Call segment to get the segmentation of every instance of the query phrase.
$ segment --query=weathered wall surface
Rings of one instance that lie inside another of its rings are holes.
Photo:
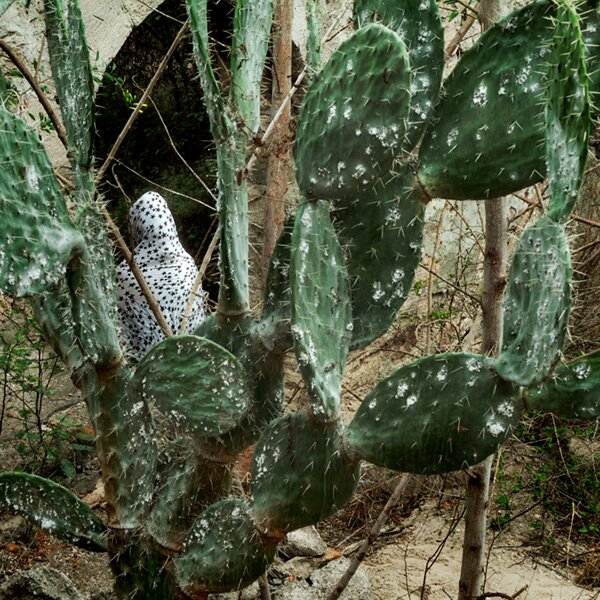
[[[119,50],[135,26],[142,22],[151,12],[161,4],[162,0],[80,0],[81,7],[85,23],[92,64],[100,75]],[[32,0],[27,9],[19,1],[15,1],[0,19],[0,35],[18,54],[31,70],[35,70],[33,65],[39,61],[39,69],[40,81],[48,86],[48,96],[52,101],[54,96],[49,75],[50,71],[44,36],[43,0]],[[53,162],[57,167],[66,164],[66,156],[60,142],[52,135],[46,135],[44,141]],[[30,112],[37,115],[41,110],[34,95],[27,92],[28,84],[17,81],[22,95],[22,109],[24,113]],[[9,65],[3,56],[0,63],[3,67]]]

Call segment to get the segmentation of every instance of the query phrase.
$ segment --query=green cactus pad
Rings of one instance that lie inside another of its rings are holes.
[[[251,405],[247,415],[233,430],[222,436],[220,440],[232,455],[255,443],[260,435],[262,428],[269,422],[280,415],[283,404],[284,390],[284,372],[283,368],[284,354],[268,350],[263,343],[263,323],[257,323],[249,317],[229,322],[225,319],[218,320],[214,314],[209,317],[195,330],[195,334],[209,339],[230,351],[244,366],[253,391],[250,399]]]
[[[289,278],[289,274],[291,250],[291,241],[294,222],[293,218],[288,218],[285,223],[284,228],[276,244],[271,257],[264,293],[262,320],[263,338],[271,349],[278,348],[282,350],[289,350],[293,344],[290,327],[291,297]]]
[[[0,140],[0,232],[0,289],[14,296],[24,296],[42,292],[52,287],[64,277],[69,263],[74,255],[82,252],[84,244],[82,236],[72,225],[58,182],[54,176],[52,166],[36,133],[26,127],[23,122],[7,110],[0,108],[0,129],[2,133]]]
[[[600,419],[600,352],[595,352],[556,369],[552,377],[542,384],[539,388],[526,391],[527,407],[546,412],[550,412],[561,418],[574,419]]]
[[[226,349],[206,339],[190,335],[169,337],[153,348],[138,365],[132,382],[130,395],[137,396],[155,404],[180,430],[205,437],[219,436],[233,429],[247,413],[252,393],[242,364]]]
[[[243,588],[263,574],[274,557],[276,542],[264,541],[258,532],[248,504],[244,500],[230,498],[216,503],[199,515],[184,542],[181,554],[174,561],[178,583],[187,594],[209,591],[214,592],[236,590]]]
[[[403,175],[391,177],[388,181],[378,183],[373,189],[356,196],[351,202],[344,202],[341,208],[333,211],[334,223],[341,243],[345,250],[349,276],[353,323],[351,349],[364,347],[389,329],[410,290],[415,271],[419,264],[424,221],[422,204],[413,194],[410,184],[413,178],[412,172],[406,169]]]
[[[0,506],[25,517],[39,528],[64,541],[95,552],[104,552],[107,548],[107,529],[104,524],[85,503],[69,490],[52,481],[35,475],[18,472],[0,473]]]
[[[271,423],[265,430],[260,439],[254,454],[251,481],[251,489],[254,500],[253,512],[258,523],[270,534],[277,532],[286,532],[312,524],[331,515],[342,506],[353,493],[359,480],[359,462],[349,460],[342,451],[340,438],[341,426],[337,422],[328,423],[316,422],[309,416],[300,412],[287,414]]]
[[[260,120],[260,86],[269,43],[273,13],[273,0],[238,0],[235,4],[234,27],[231,62],[231,73],[233,84],[231,88],[235,105],[244,125],[253,134],[257,132]]]
[[[590,97],[593,111],[597,114],[599,105],[600,83],[600,53],[598,50],[600,47],[600,8],[596,0],[587,0],[581,5],[580,20],[580,26],[584,41],[587,63],[587,70],[589,78],[588,84]]]
[[[94,132],[94,87],[84,27],[78,0],[44,0],[44,4],[49,55],[58,98],[72,158],[77,165],[86,168],[92,167],[92,147]]]
[[[211,131],[215,139],[226,139],[234,129],[234,123],[229,107],[224,100],[212,67],[209,49],[210,44],[208,32],[207,12],[207,0],[186,0],[186,5],[190,21],[190,27],[193,45],[193,55],[199,75],[205,104],[210,123]]]
[[[313,414],[324,419],[338,418],[340,410],[339,404],[342,378],[352,332],[352,320],[344,255],[330,220],[329,205],[325,200],[304,204],[298,209],[292,242],[292,259],[290,269],[290,278],[292,305],[291,326],[296,357],[308,389]]]
[[[411,104],[408,118],[409,129],[401,145],[402,150],[410,151],[420,138],[439,93],[444,65],[444,34],[437,2],[433,0],[404,0],[400,2],[391,2],[384,0],[354,0],[354,20],[358,28],[370,22],[379,22],[396,32],[407,46],[411,68]]]
[[[546,163],[550,197],[549,216],[556,221],[563,222],[569,218],[577,200],[583,177],[587,156],[591,123],[591,116],[587,82],[587,75],[584,44],[575,8],[563,0],[557,8],[555,31],[553,39],[547,88],[546,123]]]
[[[189,438],[179,438],[169,442],[162,450],[159,459],[157,482],[155,488],[155,501],[146,524],[146,530],[162,547],[174,551],[179,551],[183,541],[198,514],[209,505],[228,495],[231,484],[231,464],[208,461],[198,455],[190,445]]]
[[[157,443],[155,426],[147,403],[141,398],[130,393],[131,372],[121,364],[110,371],[98,371],[88,363],[79,373],[78,384],[85,400],[96,437],[96,451],[101,464],[106,498],[108,502],[107,511],[111,528],[132,530],[140,527],[150,509],[157,465]]]
[[[474,46],[465,52],[447,80],[420,149],[419,180],[428,196],[452,199],[469,199],[495,197],[510,193],[541,180],[545,174],[544,151],[544,79],[547,68],[549,39],[551,35],[551,2],[539,2],[518,9],[486,31]]]
[[[395,470],[423,474],[444,473],[477,464],[494,452],[499,445],[507,439],[519,421],[521,410],[515,399],[517,392],[511,384],[498,378],[493,369],[493,361],[481,356],[470,354],[443,354],[423,358],[401,368],[392,375],[379,383],[363,401],[348,429],[346,440],[350,452],[377,465]]]
[[[528,228],[521,237],[512,260],[509,280],[504,299],[503,348],[495,366],[499,375],[505,379],[521,385],[528,385],[542,381],[559,359],[566,334],[571,302],[571,288],[572,272],[569,249],[563,225],[555,223],[547,215]]]
[[[410,94],[410,71],[408,53],[404,44],[396,33],[379,24],[369,24],[355,32],[348,40],[344,41],[315,78],[308,89],[300,112],[296,142],[297,179],[303,193],[310,198],[342,198],[357,191],[368,188],[391,168],[394,156],[406,133]]]

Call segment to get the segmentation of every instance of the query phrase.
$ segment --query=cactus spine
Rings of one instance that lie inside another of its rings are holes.
[[[353,494],[362,460],[415,473],[444,472],[477,463],[496,449],[518,423],[522,408],[519,386],[526,386],[527,402],[569,415],[598,417],[600,365],[594,356],[557,369],[570,304],[571,266],[563,228],[580,186],[590,125],[589,95],[598,82],[587,74],[586,61],[597,62],[598,8],[579,17],[568,0],[540,0],[515,12],[489,30],[463,57],[439,93],[443,58],[441,21],[435,1],[355,0],[355,31],[314,77],[300,115],[296,151],[298,180],[303,197],[293,225],[289,222],[273,254],[262,316],[251,317],[248,299],[248,228],[245,152],[258,126],[259,89],[273,9],[269,0],[236,0],[229,90],[222,89],[211,64],[206,0],[187,0],[197,65],[218,157],[221,279],[218,310],[191,335],[166,339],[151,350],[133,372],[122,360],[114,318],[114,273],[90,175],[93,102],[84,34],[77,0],[45,0],[53,69],[71,147],[79,219],[72,221],[40,142],[9,112],[0,108],[0,202],[1,288],[12,294],[31,297],[46,335],[71,370],[85,398],[95,430],[109,507],[109,525],[99,522],[74,496],[50,482],[22,474],[0,473],[0,503],[27,516],[56,535],[97,551],[109,550],[119,598],[171,598],[181,591],[191,596],[243,587],[261,574],[272,559],[278,542],[287,532],[329,516]],[[348,428],[341,422],[341,384],[347,353],[378,338],[391,324],[408,293],[419,258],[423,224],[422,203],[437,195],[462,199],[503,195],[538,180],[548,173],[552,196],[550,213],[526,232],[513,260],[507,297],[505,343],[498,360],[470,354],[437,354],[403,366],[369,393]],[[292,345],[310,396],[308,410],[281,415],[284,354]],[[252,466],[252,500],[230,499],[231,464],[237,453],[258,440]],[[151,404],[171,421],[178,434],[159,454]],[[91,275],[92,267],[103,274],[99,285]],[[548,284],[547,268],[556,275]]]

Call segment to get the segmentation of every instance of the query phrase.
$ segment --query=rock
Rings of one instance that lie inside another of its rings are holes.
[[[82,595],[78,591],[66,575],[52,568],[45,566],[41,566],[25,571],[18,571],[0,586],[0,600],[84,600]]]
[[[331,562],[322,568],[313,572],[308,580],[299,580],[285,584],[275,592],[275,599],[280,600],[325,600],[344,573],[350,563],[350,559],[342,558]],[[373,600],[373,595],[369,579],[365,571],[359,568],[340,597],[341,600]]]
[[[314,526],[311,526],[296,530],[287,534],[286,538],[281,542],[278,549],[279,553],[284,555],[289,558],[298,556],[309,557],[320,557],[324,555],[327,549],[327,545],[322,539]]]
[[[213,594],[209,595],[209,600],[260,600],[260,591],[258,583],[255,582],[249,586],[241,591],[241,596],[239,591],[234,592],[218,594]]]

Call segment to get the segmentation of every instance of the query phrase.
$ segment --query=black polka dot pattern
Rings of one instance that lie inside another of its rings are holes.
[[[189,295],[198,272],[192,257],[185,251],[179,240],[173,217],[164,198],[156,192],[147,192],[136,201],[129,214],[135,248],[134,258],[173,333],[177,333],[183,318]],[[140,360],[148,350],[163,339],[164,335],[149,307],[126,261],[122,261],[117,268],[119,314],[122,334],[126,347],[127,357],[136,362]],[[186,328],[187,334],[196,328],[205,317],[205,302],[203,290],[200,286]]]

